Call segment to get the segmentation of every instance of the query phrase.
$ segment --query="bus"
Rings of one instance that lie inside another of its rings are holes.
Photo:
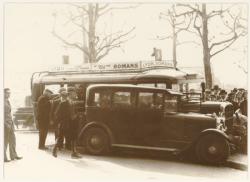
[[[85,64],[78,66],[65,65],[53,67],[48,71],[36,72],[32,74],[31,81],[31,88],[32,102],[34,110],[35,122],[36,120],[36,107],[38,99],[42,94],[44,89],[48,88],[52,91],[54,96],[58,96],[58,92],[61,87],[67,88],[68,86],[75,87],[78,95],[79,105],[79,112],[84,113],[84,108],[86,88],[90,85],[97,84],[127,84],[140,85],[152,87],[172,89],[178,91],[183,91],[183,86],[188,90],[188,84],[193,83],[200,83],[205,80],[200,74],[194,73],[188,73],[173,67],[172,61],[141,61],[137,62],[117,63],[105,63]]]

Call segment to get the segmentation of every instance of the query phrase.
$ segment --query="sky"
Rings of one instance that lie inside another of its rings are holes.
[[[71,25],[65,25],[65,13],[69,11],[68,5],[56,3],[6,3],[4,17],[4,87],[9,87],[13,90],[16,97],[21,97],[30,94],[30,77],[33,72],[45,70],[62,63],[62,55],[66,54],[70,56],[70,63],[74,65],[78,65],[82,63],[81,52],[75,49],[67,48],[57,39],[51,33],[55,22],[53,14],[57,13],[56,31],[62,35],[66,36],[66,30],[75,30]],[[112,14],[108,14],[99,21],[98,28],[99,32],[105,31],[103,27],[113,25],[108,30],[116,31],[123,30],[128,30],[132,27],[137,27],[133,33],[134,38],[125,43],[121,49],[116,49],[101,61],[103,62],[127,62],[143,60],[152,60],[151,56],[154,47],[162,49],[163,59],[171,60],[172,54],[172,45],[170,39],[164,40],[157,40],[156,36],[165,36],[171,34],[171,30],[169,24],[165,21],[159,19],[159,13],[168,10],[169,4],[165,3],[149,4],[141,4],[135,8],[130,9],[113,11]],[[247,88],[247,76],[237,65],[238,63],[247,69],[247,36],[235,42],[232,48],[227,50],[212,59],[212,65],[213,72],[216,76],[216,80],[219,80],[222,87],[233,86]],[[199,69],[203,68],[201,47],[195,44],[184,44],[177,47],[177,53],[178,65],[181,67],[194,67]],[[179,40],[189,39],[199,41],[199,39],[187,34],[181,34]],[[217,31],[216,22],[211,25],[211,31]],[[247,12],[246,6],[243,5],[243,12]],[[23,100],[19,99],[18,105],[23,104]],[[218,6],[210,5],[211,10]],[[231,49],[237,49],[236,51]],[[243,51],[244,47],[245,53]]]

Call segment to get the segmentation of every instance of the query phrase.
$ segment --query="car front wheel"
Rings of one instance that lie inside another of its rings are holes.
[[[204,136],[197,142],[196,149],[196,154],[199,160],[204,163],[211,164],[219,164],[224,163],[227,159],[230,153],[230,149],[228,141],[224,138],[215,134],[208,134]]]
[[[103,129],[99,128],[89,128],[84,135],[84,142],[85,148],[87,152],[94,155],[98,155],[105,154],[109,152],[110,145],[109,141],[109,137],[108,135]]]

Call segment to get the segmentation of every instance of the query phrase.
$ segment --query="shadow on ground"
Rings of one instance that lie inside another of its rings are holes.
[[[164,152],[152,151],[115,149],[110,155],[102,156],[94,156],[86,154],[83,148],[78,148],[78,150],[82,155],[82,159],[71,159],[71,152],[64,149],[58,152],[58,159],[73,163],[76,167],[81,168],[85,166],[92,167],[99,170],[110,170],[105,166],[114,165],[124,167],[128,169],[142,170],[148,172],[153,172],[164,173],[188,176],[198,176],[203,177],[203,175],[206,171],[210,170],[214,171],[214,174],[211,174],[215,177],[219,177],[216,171],[222,171],[226,168],[232,168],[240,170],[246,170],[247,168],[231,163],[225,164],[218,166],[210,166],[202,164],[195,160],[194,155],[190,154],[182,155],[173,155],[172,153]],[[53,145],[51,145],[47,151],[52,156],[52,151]],[[89,162],[90,161],[97,161],[101,163]],[[198,167],[199,171],[196,171]],[[175,170],[179,168],[181,170]],[[105,165],[101,167],[100,165]]]

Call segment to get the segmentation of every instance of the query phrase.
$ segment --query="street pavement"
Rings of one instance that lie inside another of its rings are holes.
[[[240,180],[242,181],[247,180],[247,173],[246,169],[229,165],[216,167],[203,165],[193,162],[180,160],[174,157],[155,157],[155,155],[142,155],[137,153],[125,152],[116,151],[114,154],[107,156],[93,156],[82,153],[82,159],[72,159],[69,151],[63,150],[58,152],[58,157],[56,158],[52,156],[52,149],[54,142],[54,137],[53,133],[49,133],[46,144],[50,147],[47,151],[38,150],[38,132],[20,131],[16,132],[17,144],[17,151],[19,155],[23,156],[23,160],[17,160],[4,164],[4,179],[9,180],[46,180],[50,180],[70,181],[74,180],[95,181],[159,181],[174,180],[189,180],[193,181],[193,179],[199,180],[220,180],[231,181]],[[247,157],[238,154],[230,158],[230,162],[234,164],[238,159],[246,168],[247,164]]]

